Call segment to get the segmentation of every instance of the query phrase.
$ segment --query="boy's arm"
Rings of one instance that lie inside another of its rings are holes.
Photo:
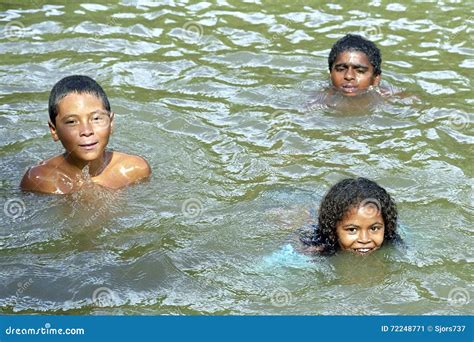
[[[55,185],[47,175],[47,169],[43,166],[33,166],[28,169],[24,175],[22,179],[20,184],[20,188],[25,191],[31,191],[45,193],[54,193],[57,189]]]

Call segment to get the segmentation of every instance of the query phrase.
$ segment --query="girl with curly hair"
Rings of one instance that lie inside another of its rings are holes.
[[[384,244],[402,241],[396,230],[397,224],[397,209],[393,200],[386,190],[373,181],[362,177],[345,179],[334,185],[327,193],[322,200],[319,211],[318,222],[309,236],[300,237],[301,241],[308,246],[307,251],[315,252],[325,255],[331,255],[340,250],[351,252],[358,255],[367,255],[377,250]]]

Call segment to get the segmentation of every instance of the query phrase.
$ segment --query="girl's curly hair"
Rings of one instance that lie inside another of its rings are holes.
[[[389,242],[402,241],[396,231],[397,223],[397,209],[395,203],[385,189],[381,187],[376,183],[366,178],[358,177],[360,178],[351,178],[342,180],[334,185],[326,194],[321,203],[319,211],[318,223],[311,235],[306,237],[301,238],[302,242],[308,245],[317,246],[321,254],[330,255],[336,253],[340,248],[336,231],[336,226],[350,209],[369,203],[377,206],[377,210],[380,210],[384,223],[385,228],[384,233],[384,242]]]

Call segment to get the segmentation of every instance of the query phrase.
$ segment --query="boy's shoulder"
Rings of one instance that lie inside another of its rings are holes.
[[[22,190],[52,194],[51,193],[63,194],[68,193],[77,187],[75,176],[71,174],[70,169],[61,154],[48,160],[42,162],[28,169],[22,179],[20,186]],[[109,153],[109,163],[101,173],[97,176],[91,177],[93,182],[106,187],[117,189],[145,179],[150,176],[151,170],[147,161],[142,157],[114,151]]]
[[[116,187],[121,187],[139,181],[148,177],[151,173],[151,169],[147,161],[140,156],[127,154],[126,153],[114,151],[112,154],[110,161],[103,173],[103,179],[104,185],[115,188]]]
[[[142,157],[137,155],[133,155],[121,152],[114,151],[111,162],[111,166],[115,166],[132,167],[139,172],[150,172],[150,167],[147,161]]]
[[[20,186],[22,190],[33,191],[47,193],[64,193],[67,189],[62,189],[62,185],[65,185],[67,180],[61,178],[68,178],[62,168],[62,156],[58,155],[48,160],[40,162],[40,163],[27,169],[21,181]]]

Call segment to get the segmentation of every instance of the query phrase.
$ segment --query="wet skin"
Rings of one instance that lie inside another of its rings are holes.
[[[367,255],[380,248],[384,240],[384,222],[380,210],[370,208],[366,207],[353,208],[349,210],[340,222],[336,226],[336,232],[338,239],[339,245],[342,250],[351,252],[360,255]]]
[[[365,53],[358,51],[346,51],[339,54],[333,64],[330,73],[331,81],[334,87],[344,95],[349,96],[355,96],[365,91],[371,86],[378,86],[381,79],[381,75],[374,75],[374,68]]]
[[[143,158],[118,152],[105,151],[113,126],[113,120],[114,114],[108,112],[103,108],[102,101],[95,96],[90,94],[70,93],[61,100],[58,106],[58,114],[54,123],[48,122],[53,141],[60,141],[65,149],[65,153],[42,162],[38,165],[31,168],[25,173],[20,185],[23,190],[60,194],[65,194],[78,189],[83,185],[82,169],[88,165],[90,178],[94,183],[108,188],[118,189],[148,177],[151,172],[149,165]]]

